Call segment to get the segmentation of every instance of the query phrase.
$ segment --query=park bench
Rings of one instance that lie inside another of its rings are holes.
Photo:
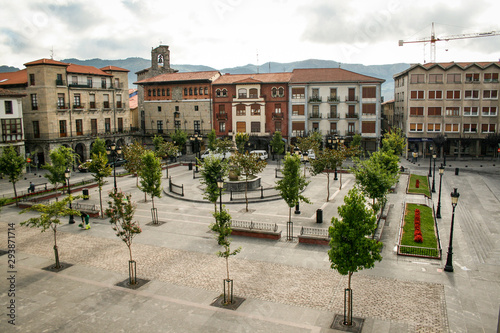
[[[278,231],[278,227],[277,224],[260,222],[246,221],[231,220],[231,227],[232,231],[231,235],[238,236],[243,236],[261,238],[267,239],[278,240],[281,238],[281,231]]]
[[[302,227],[300,233],[298,237],[300,243],[312,244],[323,245],[329,245],[330,239],[328,229],[320,228],[306,227]]]
[[[47,184],[49,183],[45,182],[47,183],[31,184],[28,188],[28,193],[33,193],[35,192],[37,187],[41,187],[43,186],[46,191],[47,189]]]

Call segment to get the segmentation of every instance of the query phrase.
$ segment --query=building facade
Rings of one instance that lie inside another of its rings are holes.
[[[0,120],[1,124],[0,133],[1,137],[0,146],[0,152],[7,146],[11,145],[17,148],[17,150],[21,156],[25,156],[24,134],[23,125],[22,99],[27,95],[25,94],[0,88]]]
[[[488,144],[488,136],[498,135],[499,120],[498,115],[499,103],[498,94],[499,88],[500,62],[485,62],[453,63],[434,63],[413,65],[407,70],[394,75],[395,85],[395,114],[403,114],[402,128],[408,140],[408,150],[426,156],[430,155],[430,146],[443,147],[441,154],[459,157],[466,155],[475,157],[494,154],[496,148]]]
[[[82,161],[88,159],[90,154],[90,148],[96,137],[100,137],[109,143],[114,142],[122,146],[130,141],[130,112],[128,104],[128,81],[127,74],[128,70],[112,66],[101,68],[64,63],[50,59],[42,59],[24,64],[27,68],[17,72],[0,74],[0,87],[4,87],[14,91],[26,94],[22,101],[26,144],[26,152],[33,155],[36,162],[39,166],[49,162],[49,151],[61,145],[73,148]]]
[[[390,101],[386,101],[381,104],[382,110],[382,135],[387,132],[391,131],[394,128],[398,128],[396,125],[398,121],[397,116],[394,111],[394,107],[395,101],[393,100],[388,100]]]

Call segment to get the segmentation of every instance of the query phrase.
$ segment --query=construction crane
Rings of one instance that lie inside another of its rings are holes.
[[[416,40],[405,41],[403,40],[399,40],[399,46],[403,46],[404,44],[413,43],[426,43],[430,42],[431,50],[430,54],[431,56],[431,63],[435,63],[436,59],[436,47],[435,43],[438,41],[445,41],[463,39],[477,38],[484,37],[488,37],[500,35],[500,31],[495,31],[480,33],[471,33],[458,35],[454,35],[441,37],[436,37],[434,29],[434,21],[432,25],[430,38],[428,37]]]

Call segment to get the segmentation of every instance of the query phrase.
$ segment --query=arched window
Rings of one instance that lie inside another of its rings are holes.
[[[189,91],[189,95],[193,95],[193,90],[190,86]]]
[[[236,107],[236,115],[239,116],[245,116],[246,114],[246,108],[244,104],[238,104]]]
[[[187,88],[184,88],[184,95],[187,96],[188,95],[188,91]]]
[[[219,97],[221,96],[221,91],[222,90],[218,89],[216,91],[216,96]]]
[[[165,96],[165,89],[162,89],[162,96]]]
[[[196,86],[194,89],[194,95],[198,95],[198,89]]]
[[[158,88],[157,91],[157,96],[160,96],[160,88]]]
[[[249,97],[252,98],[258,98],[258,89],[254,88],[250,88],[252,89],[249,89]]]
[[[247,98],[247,89],[243,88],[239,88],[241,89],[238,89],[238,98]]]
[[[168,87],[166,91],[167,96],[170,96],[170,90]]]
[[[227,97],[227,89],[223,89],[222,91],[222,95],[223,97]]]
[[[207,95],[208,95],[208,89],[206,86],[204,89],[204,94]]]
[[[149,96],[153,95],[151,93],[151,89],[148,89],[148,96]]]
[[[203,87],[200,87],[199,90],[199,94],[202,95],[203,95]]]
[[[272,89],[272,97],[276,97],[277,95],[277,89],[278,88],[274,87]]]
[[[279,97],[284,97],[284,88],[283,87],[279,87]]]
[[[153,89],[153,96],[156,96],[156,89]]]

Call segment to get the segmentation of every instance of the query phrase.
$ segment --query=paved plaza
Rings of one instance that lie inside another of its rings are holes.
[[[209,305],[222,293],[222,280],[226,277],[225,262],[215,254],[219,249],[208,227],[212,220],[213,204],[203,202],[202,186],[185,164],[168,169],[174,183],[184,185],[185,197],[164,193],[155,203],[159,213],[160,226],[147,225],[151,220],[151,202],[136,188],[136,177],[118,177],[118,188],[131,194],[138,207],[135,216],[144,231],[134,239],[133,252],[139,278],[150,281],[136,290],[116,286],[128,277],[128,249],[115,235],[107,219],[91,218],[92,229],[86,231],[72,225],[65,223],[58,228],[58,244],[61,261],[72,265],[57,273],[42,269],[54,263],[53,233],[22,227],[18,223],[35,215],[31,213],[21,215],[15,206],[4,207],[0,215],[0,250],[7,250],[8,223],[15,223],[16,260],[14,274],[8,264],[7,255],[0,256],[0,266],[3,276],[0,280],[1,332],[338,332],[330,328],[334,315],[343,313],[343,301],[348,279],[331,269],[327,254],[328,246],[298,244],[297,236],[302,226],[328,228],[332,216],[338,216],[337,209],[343,202],[343,197],[354,185],[354,177],[348,173],[342,174],[342,189],[338,190],[340,180],[330,180],[330,200],[326,202],[326,179],[324,175],[308,176],[310,183],[304,194],[313,204],[300,204],[301,215],[291,214],[294,225],[294,241],[286,241],[284,236],[289,209],[282,199],[251,202],[247,213],[243,203],[230,203],[229,193],[222,199],[234,220],[276,223],[284,235],[279,241],[233,236],[232,248],[241,246],[242,252],[230,259],[229,266],[235,295],[246,299],[236,311]],[[352,279],[354,316],[364,318],[362,332],[497,332],[500,301],[500,161],[448,161],[442,184],[441,219],[437,221],[444,255],[441,260],[398,256],[395,251],[404,203],[423,199],[405,193],[409,174],[402,174],[394,192],[388,195],[390,209],[382,232],[383,260],[372,269],[355,273]],[[461,195],[456,209],[453,245],[453,273],[443,272],[449,239],[452,212],[450,193],[456,187]],[[429,159],[414,164],[402,159],[400,164],[413,173],[424,175],[428,173]],[[276,180],[273,161],[262,175],[262,186],[271,188]],[[30,182],[42,182],[38,174],[31,173],[17,185],[23,191]],[[90,200],[78,200],[83,203],[99,204],[98,188],[90,188]],[[0,194],[12,193],[12,184],[0,179]],[[15,326],[8,323],[9,305],[15,300]],[[104,204],[114,182],[110,178],[102,193]],[[12,284],[8,278],[15,274],[15,296],[9,295]],[[323,210],[324,223],[316,223],[316,211]],[[91,175],[79,173],[73,175],[74,181]],[[430,203],[438,204],[437,190]],[[164,188],[168,189],[168,180],[164,179]]]

